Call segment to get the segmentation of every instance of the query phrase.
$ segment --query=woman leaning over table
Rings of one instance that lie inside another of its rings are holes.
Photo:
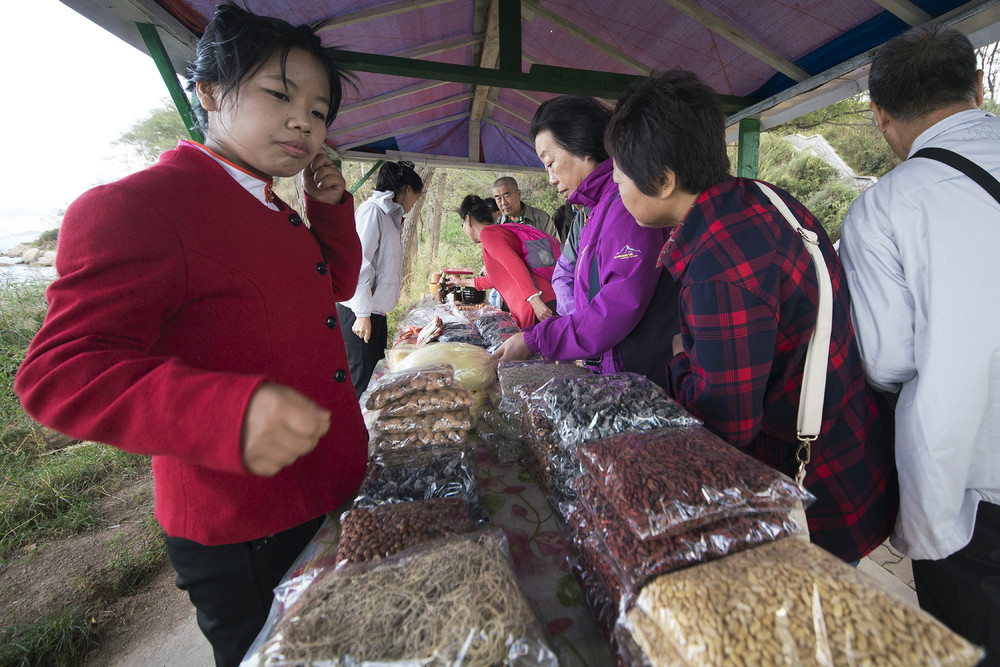
[[[657,344],[664,336],[670,337],[678,331],[676,286],[671,276],[657,265],[657,256],[668,236],[667,230],[640,228],[623,205],[611,176],[612,166],[602,140],[611,113],[595,99],[581,96],[561,96],[544,102],[535,113],[530,128],[537,153],[549,175],[550,181],[569,202],[590,211],[580,233],[578,254],[574,265],[559,264],[552,282],[560,298],[572,297],[573,312],[548,318],[512,337],[493,355],[501,361],[523,359],[535,354],[558,360],[584,360],[593,370],[604,373],[631,371],[644,375],[661,386],[665,384],[665,366],[670,354]]]

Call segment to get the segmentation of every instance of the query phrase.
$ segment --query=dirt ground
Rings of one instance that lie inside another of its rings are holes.
[[[83,608],[91,621],[100,624],[100,643],[88,654],[86,665],[107,665],[168,628],[174,628],[195,614],[185,594],[174,586],[174,571],[166,561],[132,596],[120,597],[94,583],[109,579],[108,572],[115,554],[126,548],[141,548],[143,539],[150,539],[146,525],[153,508],[153,485],[151,473],[132,481],[101,502],[100,511],[104,527],[87,534],[50,542],[41,547],[29,545],[0,570],[0,609],[11,610],[17,619],[33,619],[67,608]]]

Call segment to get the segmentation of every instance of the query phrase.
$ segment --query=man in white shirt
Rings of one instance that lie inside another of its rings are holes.
[[[1000,236],[1000,203],[972,178],[956,168],[916,153],[929,147],[947,149],[967,158],[997,179],[1000,175],[1000,118],[977,109],[983,98],[982,78],[971,43],[958,31],[937,26],[913,28],[883,45],[873,58],[869,78],[871,105],[880,130],[895,155],[905,161],[857,199],[844,219],[840,252],[851,292],[853,318],[868,379],[878,388],[899,393],[896,416],[896,458],[902,504],[891,542],[911,559],[920,606],[970,640],[987,648],[987,664],[1000,660],[1000,310],[1000,271],[996,270]]]

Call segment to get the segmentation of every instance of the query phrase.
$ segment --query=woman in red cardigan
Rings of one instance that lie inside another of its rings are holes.
[[[555,295],[551,283],[552,272],[559,257],[559,241],[529,225],[518,223],[494,224],[492,213],[484,201],[476,195],[467,195],[460,206],[459,213],[463,221],[463,231],[474,243],[481,244],[486,276],[466,278],[445,277],[448,284],[474,287],[481,290],[493,288],[498,291],[521,329],[553,315],[555,308]]]
[[[335,303],[353,296],[362,257],[350,195],[322,145],[341,100],[341,76],[312,30],[223,5],[205,31],[187,76],[201,106],[195,109],[206,138],[204,145],[185,141],[146,170],[85,193],[69,207],[61,227],[57,278],[47,293],[51,308],[18,373],[15,386],[25,410],[42,423],[67,434],[152,456],[156,515],[165,532],[169,557],[197,612],[199,625],[213,647],[217,665],[237,665],[268,617],[274,589],[328,513],[353,497],[367,463],[367,435],[349,374]],[[309,225],[272,193],[273,178],[303,174]]]

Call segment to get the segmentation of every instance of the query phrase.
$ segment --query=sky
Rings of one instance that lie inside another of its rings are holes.
[[[31,0],[9,3],[0,26],[0,62],[6,63],[3,95],[0,105],[0,126],[3,134],[0,167],[0,251],[37,236],[40,232],[57,226],[57,213],[92,185],[117,179],[140,167],[112,143],[170,96],[151,58],[56,0]]]

